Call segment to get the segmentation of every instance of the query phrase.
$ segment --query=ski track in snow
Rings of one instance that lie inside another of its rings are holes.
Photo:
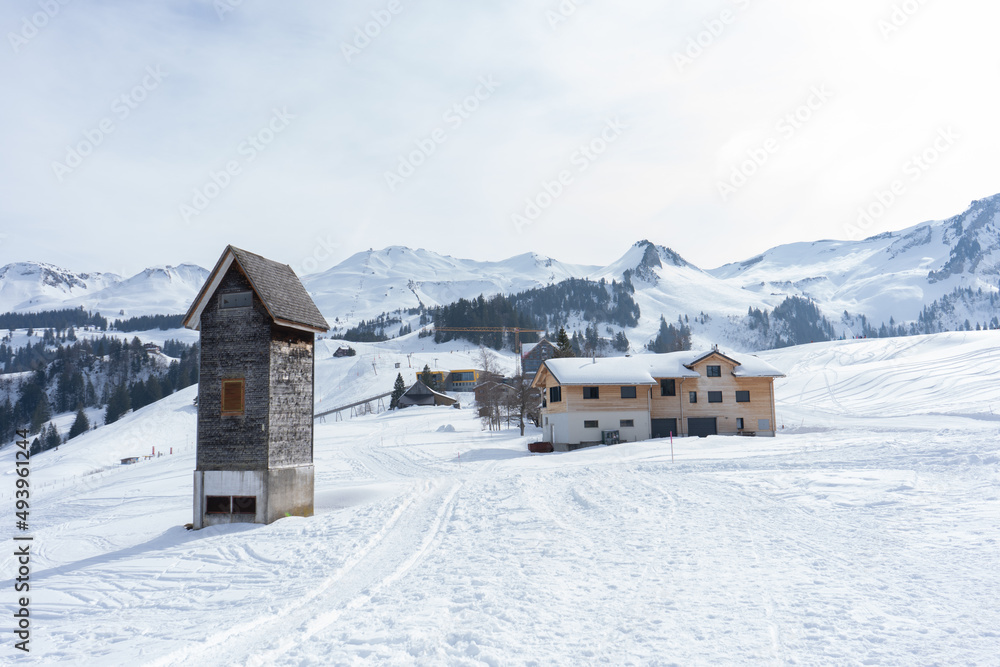
[[[792,418],[780,437],[683,439],[662,440],[530,457],[516,431],[482,432],[473,409],[419,408],[316,426],[316,516],[284,519],[268,526],[235,525],[188,532],[194,449],[182,449],[195,430],[190,394],[176,395],[33,461],[32,653],[16,657],[25,664],[173,665],[443,664],[448,665],[708,664],[821,665],[995,664],[1000,645],[1000,421],[988,419],[1000,391],[991,381],[1000,373],[1000,339],[946,335],[911,339],[822,344],[767,353],[790,376],[776,385],[779,412]],[[174,445],[179,454],[103,471],[106,460],[128,454],[141,420],[159,425],[153,437],[158,451]],[[0,557],[0,574],[14,572],[13,558]]]

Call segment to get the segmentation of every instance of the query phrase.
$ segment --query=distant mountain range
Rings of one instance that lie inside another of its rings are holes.
[[[856,241],[825,240],[777,246],[757,256],[709,270],[699,269],[670,248],[642,240],[607,267],[569,264],[530,252],[497,262],[481,262],[398,246],[359,252],[325,272],[303,276],[303,282],[328,320],[342,328],[392,311],[444,305],[483,294],[513,293],[577,278],[631,281],[641,313],[640,324],[626,333],[636,347],[655,335],[661,315],[669,322],[685,315],[697,320],[693,335],[698,342],[724,342],[734,347],[753,346],[739,332],[748,309],[771,310],[793,295],[812,299],[841,336],[856,334],[862,315],[871,324],[912,322],[932,311],[942,329],[954,329],[970,323],[988,323],[995,315],[1000,269],[1000,194],[973,202],[966,211],[946,220],[934,221]],[[37,310],[81,306],[109,317],[184,312],[208,275],[205,269],[191,264],[152,268],[126,279],[114,274],[79,274],[47,264],[23,262],[0,267],[0,312]]]

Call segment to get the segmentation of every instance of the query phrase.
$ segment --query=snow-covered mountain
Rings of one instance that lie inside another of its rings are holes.
[[[567,264],[533,253],[526,253],[498,262],[483,262],[442,255],[423,249],[415,250],[400,246],[391,246],[378,251],[372,250],[357,253],[326,272],[304,276],[302,281],[328,320],[353,323],[399,309],[445,305],[462,298],[516,292],[559,282],[571,277],[585,277],[597,267]]]
[[[66,302],[106,288],[122,280],[121,276],[111,273],[75,273],[47,263],[31,262],[19,262],[0,267],[0,312],[23,311],[62,308]]]
[[[914,320],[925,306],[959,288],[996,292],[1000,275],[1000,195],[972,202],[964,213],[945,220],[922,223],[901,231],[881,234],[859,241],[839,241],[827,240],[778,246],[746,261],[725,265],[709,272],[713,276],[763,297],[797,294],[811,298],[826,312],[834,315],[845,310],[880,320]]]
[[[977,201],[957,216],[855,241],[826,240],[780,245],[750,259],[707,270],[697,267],[670,248],[643,240],[606,266],[568,264],[530,251],[496,263],[456,258],[425,250],[397,246],[359,252],[325,272],[303,276],[304,284],[328,320],[342,329],[396,310],[439,306],[481,295],[508,294],[558,283],[569,278],[631,282],[642,314],[639,324],[626,333],[639,346],[656,334],[661,315],[670,323],[684,316],[700,320],[694,332],[699,343],[752,344],[738,333],[748,309],[772,310],[792,295],[810,298],[833,324],[838,335],[855,333],[862,315],[871,324],[910,322],[932,316],[944,328],[958,328],[966,320],[980,324],[996,317],[1000,274],[1000,194]],[[190,264],[150,269],[125,280],[114,274],[78,274],[46,264],[26,262],[0,267],[0,312],[83,306],[110,316],[184,312],[207,276],[207,270]],[[845,310],[852,316],[848,322],[841,319]]]
[[[155,314],[177,314],[185,312],[209,274],[204,268],[191,264],[149,268],[127,279],[113,273],[76,273],[50,264],[35,262],[20,262],[0,267],[0,312],[35,311],[82,307],[112,317],[121,314],[132,316]]]

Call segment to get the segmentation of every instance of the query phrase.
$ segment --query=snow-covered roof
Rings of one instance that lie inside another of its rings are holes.
[[[583,384],[598,385],[652,385],[656,383],[647,369],[640,364],[633,363],[635,358],[618,357],[612,358],[560,358],[545,360],[544,364],[561,385]]]
[[[538,342],[533,343],[521,343],[521,353],[522,357],[523,357],[530,353],[532,349],[538,345]]]
[[[741,356],[740,365],[733,369],[733,375],[739,377],[785,377],[784,373],[775,367],[754,355]]]
[[[545,360],[544,365],[560,385],[655,385],[659,378],[691,378],[701,376],[688,366],[712,353],[704,351],[684,351],[661,354],[645,354],[629,357],[589,358],[561,358]],[[739,377],[785,377],[781,371],[753,355],[740,355],[739,364],[733,369],[733,375]]]

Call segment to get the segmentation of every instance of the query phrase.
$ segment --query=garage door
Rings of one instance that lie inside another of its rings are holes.
[[[671,434],[675,436],[678,434],[677,427],[677,419],[674,418],[670,419],[651,419],[652,438],[665,438],[670,436]]]
[[[717,418],[688,418],[688,432],[690,436],[705,436],[717,434]]]

